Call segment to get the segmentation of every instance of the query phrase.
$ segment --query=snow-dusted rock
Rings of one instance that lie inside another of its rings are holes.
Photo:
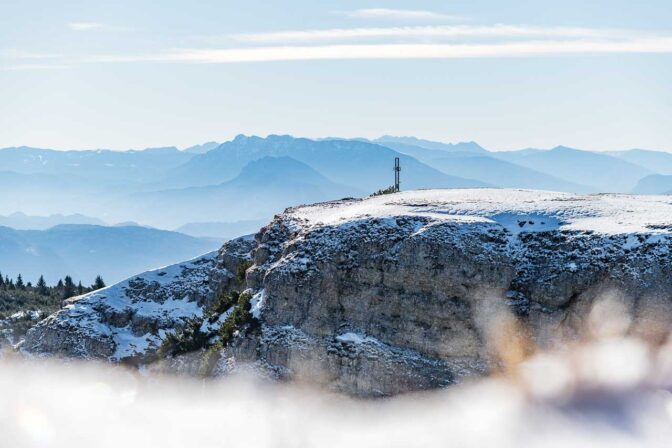
[[[109,287],[70,300],[63,309],[42,321],[28,332],[23,350],[34,353],[136,362],[151,359],[161,344],[167,333],[180,329],[188,320],[201,317],[203,312],[222,288],[230,288],[229,282],[234,281],[235,267],[242,259],[237,257],[249,257],[249,253],[254,244],[254,239],[248,236],[229,242],[218,252],[213,252],[190,261],[146,272]]]
[[[204,305],[212,294],[209,278],[216,265],[217,251],[187,262],[159,269],[136,276],[114,285],[70,300],[64,308],[41,322],[28,332],[24,346],[26,350],[39,353],[53,353],[88,358],[106,358],[113,361],[129,360],[138,357],[143,357],[149,350],[158,348],[166,332],[170,332],[182,326],[187,319],[201,316]]]
[[[636,316],[631,330],[653,335],[650,309],[664,326],[672,321],[672,198],[617,195],[582,196],[537,191],[480,189],[476,190],[427,190],[290,208],[278,216],[254,237],[227,243],[216,259],[211,255],[201,260],[198,269],[170,276],[170,282],[153,284],[157,274],[152,272],[137,290],[128,282],[82,298],[30,331],[26,350],[82,356],[95,353],[114,360],[153,352],[162,336],[185,318],[201,314],[213,295],[224,290],[252,290],[252,312],[261,324],[256,332],[236,337],[223,352],[216,372],[229,372],[249,362],[279,378],[310,378],[356,394],[373,395],[444,386],[467,376],[486,371],[492,364],[492,352],[485,342],[493,319],[505,312],[518,317],[527,334],[538,344],[549,345],[563,337],[577,337],[593,301],[607,293],[619,299]],[[235,273],[251,262],[243,285],[236,284]],[[133,325],[135,315],[152,317],[139,325]],[[156,299],[154,289],[170,292]],[[193,299],[183,288],[199,291]]]

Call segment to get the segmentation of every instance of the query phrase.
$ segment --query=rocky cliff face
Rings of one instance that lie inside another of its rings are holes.
[[[195,320],[210,337],[209,345],[217,339],[217,329],[230,319],[233,308],[213,314],[212,307],[222,295],[234,290],[249,293],[254,324],[243,324],[213,355],[212,350],[161,361],[155,368],[202,372],[206,357],[213,375],[250,368],[276,378],[296,378],[316,381],[346,392],[363,395],[383,395],[449,385],[464,377],[484,373],[498,364],[492,341],[496,347],[519,335],[490,331],[512,315],[520,321],[519,331],[535,343],[546,347],[562,339],[581,336],[589,309],[596,300],[608,294],[617,299],[634,317],[630,331],[662,339],[672,318],[672,201],[666,197],[639,197],[616,195],[583,196],[527,191],[482,189],[417,191],[360,200],[354,199],[287,209],[256,235],[228,242],[219,252],[187,263],[144,274],[101,291],[81,297],[30,330],[23,348],[28,352],[149,363],[165,337]]]

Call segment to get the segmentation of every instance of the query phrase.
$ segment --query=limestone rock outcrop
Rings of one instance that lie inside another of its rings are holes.
[[[233,290],[250,292],[256,330],[239,332],[219,351],[213,375],[248,368],[272,377],[316,381],[356,395],[384,395],[445,386],[499,366],[497,347],[522,334],[529,343],[546,347],[587,332],[587,318],[594,303],[607,297],[618,302],[631,315],[630,331],[653,338],[665,338],[672,318],[672,202],[669,197],[606,195],[582,196],[534,191],[478,189],[416,191],[364,199],[351,199],[287,209],[254,236],[227,242],[219,252],[187,263],[146,273],[106,289],[79,298],[29,331],[23,349],[29,352],[142,363],[152,361],[166,333],[178,331],[191,319],[202,319],[218,296]],[[197,373],[202,357],[197,354],[189,359],[160,361],[162,367]],[[501,331],[501,322],[517,322],[514,333]]]

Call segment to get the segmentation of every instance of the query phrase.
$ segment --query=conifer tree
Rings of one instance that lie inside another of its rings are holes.
[[[25,285],[21,274],[19,274],[16,281],[16,288],[20,290],[24,290],[25,289]]]
[[[84,288],[80,280],[77,287],[77,295],[81,295],[84,294]]]
[[[101,276],[99,274],[95,279],[93,286],[92,284],[92,289],[95,290],[101,289],[105,287],[106,287],[106,285]]]
[[[0,275],[0,289],[5,289],[5,284],[4,277],[3,279],[1,272]]]
[[[43,295],[48,295],[48,289],[45,281],[43,275],[40,275],[40,276],[36,285],[38,294]]]
[[[65,277],[64,282],[62,298],[65,299],[75,296],[76,290],[75,284],[74,283],[71,277],[69,275]]]

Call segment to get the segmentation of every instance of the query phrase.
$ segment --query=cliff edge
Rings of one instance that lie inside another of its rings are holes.
[[[672,316],[672,199],[663,196],[581,195],[509,189],[467,189],[463,190],[420,190],[363,199],[350,199],[287,209],[254,236],[228,241],[220,251],[192,261],[139,275],[114,286],[74,299],[65,308],[31,328],[22,347],[25,352],[145,364],[158,360],[154,368],[212,374],[248,369],[276,378],[313,380],[345,392],[370,396],[441,387],[498,368],[502,361],[495,347],[507,344],[507,338],[524,338],[532,344],[545,347],[584,335],[589,309],[605,295],[620,303],[633,318],[629,331],[654,339],[665,339]],[[167,345],[196,348],[190,353],[159,349]],[[509,321],[516,321],[515,331],[492,331]]]

